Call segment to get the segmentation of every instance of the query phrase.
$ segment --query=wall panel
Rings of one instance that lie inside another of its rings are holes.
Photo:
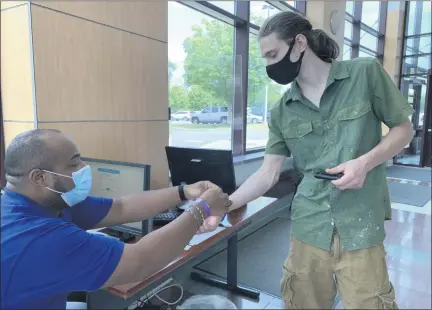
[[[13,139],[14,138],[19,134],[25,131],[31,130],[34,129],[34,123],[30,122],[25,123],[25,122],[19,123],[21,122],[5,122],[3,123],[5,146],[6,148]]]
[[[38,121],[45,122],[88,120],[167,120],[168,95],[167,44],[159,42],[39,7],[32,5],[35,66],[35,72],[37,84],[37,107]]]
[[[30,43],[28,5],[23,5],[16,7],[10,8],[1,12],[1,80],[2,94],[3,116],[4,120],[25,121],[34,121],[35,115],[34,115],[33,92],[31,53]]]
[[[77,144],[80,151],[83,157],[88,157],[102,159],[151,164],[151,176],[151,188],[154,189],[168,186],[168,172],[165,149],[168,139],[168,123],[165,121],[153,122],[100,122],[68,123],[44,123],[39,125],[40,128],[52,128],[57,129],[71,136]]]
[[[167,20],[167,1],[160,0],[158,1],[31,1],[33,3],[91,20],[107,25],[146,36],[165,42],[167,42],[167,31],[168,23],[160,23]]]

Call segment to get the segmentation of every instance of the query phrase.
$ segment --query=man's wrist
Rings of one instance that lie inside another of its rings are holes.
[[[374,169],[376,166],[373,162],[372,154],[370,152],[365,154],[364,155],[359,157],[358,159],[361,163],[367,173]]]
[[[201,206],[205,213],[207,217],[211,215],[211,212],[210,207],[207,202],[200,198],[198,198],[195,202],[200,206]]]
[[[187,195],[186,197],[185,185],[181,185],[179,186],[178,187],[178,193],[181,201],[185,201],[188,200]]]

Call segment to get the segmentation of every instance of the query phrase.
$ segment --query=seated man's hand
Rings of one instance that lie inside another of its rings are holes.
[[[213,231],[217,228],[220,223],[222,219],[222,217],[220,216],[210,216],[205,219],[204,223],[200,228],[198,232],[198,234],[200,234]]]
[[[201,181],[190,185],[186,185],[184,188],[184,192],[187,199],[190,200],[198,198],[206,191],[209,189],[214,188],[219,188],[218,186],[209,181]]]

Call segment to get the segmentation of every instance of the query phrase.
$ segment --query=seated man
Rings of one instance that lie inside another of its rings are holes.
[[[92,180],[91,170],[80,158],[76,145],[60,131],[39,129],[20,134],[11,142],[6,151],[4,164],[6,172],[7,185],[1,200],[1,309],[29,308],[46,309],[65,309],[67,294],[73,291],[93,291],[103,287],[140,281],[163,267],[180,254],[208,215],[222,215],[226,213],[230,204],[227,195],[211,182],[201,182],[191,185],[150,191],[115,199],[89,197]],[[115,238],[90,233],[85,230],[140,221],[165,211],[184,200],[202,198],[187,211],[171,223],[147,235],[134,244],[125,244]]]

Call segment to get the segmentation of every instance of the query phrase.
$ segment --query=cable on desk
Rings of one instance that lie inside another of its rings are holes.
[[[141,299],[137,300],[136,305],[137,303],[137,309],[142,308],[146,305],[151,306],[155,306],[150,301],[154,296],[164,304],[161,307],[165,305],[171,306],[176,304],[180,302],[182,300],[184,293],[183,287],[179,284],[173,284],[164,287],[158,290],[152,294],[143,296]],[[158,295],[160,293],[172,287],[178,287],[180,290],[180,295],[178,299],[174,302],[170,302],[165,300]]]
[[[169,285],[163,288],[162,288],[151,295],[149,298],[150,299],[153,297],[155,297],[161,301],[162,302],[168,305],[174,305],[181,301],[183,297],[183,287],[179,284],[171,284],[173,285]],[[178,287],[180,290],[180,297],[174,302],[169,302],[161,298],[158,294],[167,289],[173,287]]]

